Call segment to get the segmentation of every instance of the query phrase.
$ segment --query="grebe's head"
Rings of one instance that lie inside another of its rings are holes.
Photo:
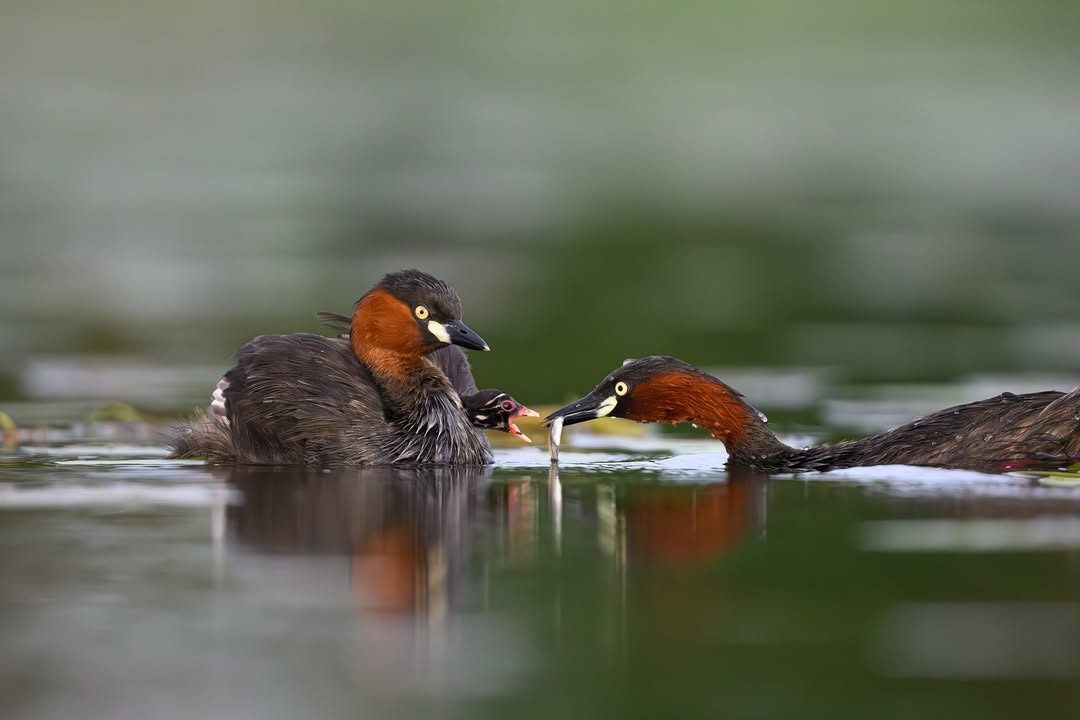
[[[552,413],[543,420],[547,424],[560,416],[566,426],[602,417],[617,417],[643,422],[694,422],[700,424],[728,423],[737,424],[745,413],[751,413],[765,421],[765,416],[747,404],[739,393],[705,372],[679,359],[668,356],[652,356],[627,360],[605,378],[586,396]]]
[[[357,303],[352,323],[353,342],[387,349],[404,354],[422,355],[451,343],[469,349],[486,351],[490,349],[485,341],[463,323],[461,302],[456,292],[446,283],[418,270],[410,269],[388,274]]]
[[[538,418],[538,413],[522,405],[507,393],[496,389],[485,389],[464,398],[463,403],[472,425],[479,428],[503,431],[516,436],[527,442],[532,442],[512,421],[516,418],[525,416]]]

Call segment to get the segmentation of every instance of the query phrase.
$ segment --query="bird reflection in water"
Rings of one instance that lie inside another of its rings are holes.
[[[526,564],[537,557],[544,540],[557,552],[562,548],[564,524],[595,526],[591,534],[600,550],[615,557],[617,564],[677,565],[694,559],[706,561],[718,558],[745,535],[764,535],[768,494],[768,477],[755,471],[740,469],[728,474],[724,481],[697,484],[681,483],[639,483],[627,484],[595,482],[595,474],[580,484],[573,473],[571,486],[563,485],[558,465],[551,465],[545,487],[526,476],[515,482],[493,484],[488,488],[489,504],[496,512],[500,543],[505,558],[513,564]],[[538,526],[546,520],[551,526],[543,530]]]
[[[632,561],[671,565],[694,560],[712,560],[722,555],[751,529],[758,534],[763,533],[767,494],[767,481],[764,476],[754,473],[737,473],[724,483],[715,483],[688,488],[671,484],[647,487],[627,498],[625,510],[628,546]]]
[[[349,556],[349,572],[358,607],[367,611],[416,614],[449,605],[453,592],[466,590],[454,570],[462,570],[469,535],[466,528],[471,511],[481,499],[480,493],[491,473],[490,467],[368,467],[323,471],[301,467],[279,468],[238,468],[230,470],[229,484],[242,500],[229,511],[229,531],[233,539],[244,547],[274,554]]]
[[[237,468],[228,470],[229,484],[242,500],[228,510],[229,536],[242,547],[274,555],[346,556],[357,607],[369,612],[414,614],[439,613],[483,605],[477,574],[468,570],[469,555],[520,567],[534,563],[546,547],[561,553],[564,523],[587,529],[576,536],[592,537],[597,548],[612,557],[621,573],[628,565],[675,566],[692,560],[707,561],[718,558],[747,533],[764,533],[768,480],[753,472],[736,473],[725,482],[691,485],[680,483],[634,484],[584,483],[565,488],[554,465],[544,483],[525,475],[490,484],[491,467],[368,467],[324,471],[308,468]],[[469,545],[478,541],[487,545],[474,551]]]
[[[619,665],[629,662],[632,648],[645,646],[631,639],[651,632],[690,632],[702,617],[723,613],[729,602],[722,584],[701,584],[711,565],[721,562],[737,547],[765,534],[769,478],[759,473],[744,471],[709,482],[623,482],[599,480],[595,472],[580,474],[552,464],[546,482],[495,482],[486,490],[499,525],[497,553],[501,567],[518,570],[533,564],[542,580],[531,585],[531,601],[543,610],[542,626],[557,645],[578,645],[587,636],[598,642],[602,657]],[[607,574],[575,569],[590,566],[589,556],[606,558]],[[594,618],[581,626],[582,615]],[[553,560],[559,571],[551,573]]]
[[[532,667],[538,640],[527,635],[538,613],[562,626],[562,613],[589,594],[609,611],[595,620],[610,627],[611,655],[624,657],[629,618],[628,583],[633,582],[633,596],[649,605],[678,606],[685,594],[661,576],[720,560],[744,539],[763,532],[767,482],[763,477],[734,477],[708,484],[596,482],[596,474],[564,482],[555,466],[546,478],[517,471],[491,479],[491,467],[365,467],[325,471],[296,468],[229,468],[227,482],[239,501],[227,509],[227,542],[236,548],[227,562],[258,564],[257,558],[271,556],[275,562],[270,591],[281,588],[280,578],[317,608],[331,597],[351,597],[355,665],[363,681],[390,693],[490,689]],[[580,582],[570,562],[553,589],[547,569],[569,557],[606,556],[613,583]],[[515,587],[535,569],[538,592],[523,596],[497,591],[505,577]],[[328,566],[332,578],[312,584],[312,572],[325,574]],[[320,563],[319,558],[342,558],[344,563]]]
[[[484,537],[493,541],[501,556],[516,565],[526,565],[536,558],[541,544],[560,549],[563,522],[596,526],[595,537],[599,548],[611,553],[625,551],[632,562],[668,563],[717,557],[747,532],[763,533],[768,480],[753,472],[730,474],[728,481],[703,484],[667,483],[645,484],[584,483],[565,488],[554,465],[544,483],[527,474],[490,484],[491,467],[438,467],[366,467],[325,471],[300,467],[228,469],[228,484],[242,499],[228,510],[229,535],[240,545],[269,554],[349,555],[352,581],[364,608],[381,611],[414,612],[426,608],[433,596],[458,583],[453,570],[463,570],[469,540]]]
[[[508,613],[485,612],[484,586],[470,566],[474,545],[483,543],[482,506],[491,471],[490,467],[366,467],[324,471],[308,468],[238,468],[229,470],[228,483],[239,501],[228,510],[228,541],[238,549],[229,562],[259,567],[261,557],[274,556],[271,592],[280,589],[282,575],[307,606],[320,612],[310,614],[312,623],[330,623],[327,631],[340,636],[350,649],[351,664],[359,682],[377,695],[398,696],[435,693],[466,696],[489,693],[510,687],[534,664],[534,647],[522,626]],[[347,592],[352,617],[343,623],[341,599]],[[312,572],[325,574],[327,569],[340,573],[327,584],[322,576],[312,583]]]

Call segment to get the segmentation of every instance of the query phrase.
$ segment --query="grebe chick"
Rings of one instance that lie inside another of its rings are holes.
[[[210,461],[238,463],[344,465],[385,464],[485,464],[492,461],[490,447],[483,433],[471,424],[458,393],[445,372],[424,357],[451,344],[474,350],[489,350],[488,345],[461,321],[461,303],[455,291],[442,281],[414,269],[389,274],[357,302],[351,321],[349,341],[309,334],[259,336],[240,348],[235,366],[220,380],[207,418],[187,426],[174,441],[174,457],[206,456]]]
[[[502,431],[518,437],[524,441],[531,443],[531,439],[520,430],[512,420],[519,417],[538,417],[539,413],[520,404],[512,397],[499,389],[483,389],[462,398],[463,405],[474,427]]]
[[[785,473],[892,464],[996,470],[1037,467],[1063,467],[1080,460],[1080,387],[1068,393],[1051,391],[1017,395],[1010,393],[945,409],[873,437],[799,449],[786,446],[767,428],[765,416],[749,405],[737,391],[696,367],[672,357],[656,356],[627,361],[611,373],[590,394],[548,415],[545,424],[561,417],[566,426],[605,416],[625,418],[640,422],[693,423],[723,442],[729,454],[729,465],[777,473]]]

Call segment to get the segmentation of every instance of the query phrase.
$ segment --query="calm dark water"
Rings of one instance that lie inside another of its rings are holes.
[[[727,475],[718,454],[637,453],[624,442],[618,452],[565,452],[562,469],[551,472],[539,450],[502,451],[495,469],[223,469],[163,462],[158,448],[55,448],[9,455],[0,465],[0,618],[0,712],[5,718],[588,717],[996,717],[1069,716],[1080,704],[1080,489],[1040,486],[1025,478],[903,468],[790,478]]]

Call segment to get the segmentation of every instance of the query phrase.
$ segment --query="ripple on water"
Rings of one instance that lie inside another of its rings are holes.
[[[0,484],[0,508],[155,505],[196,506],[216,503],[213,486],[218,480],[205,464],[197,460],[167,460],[167,447],[150,445],[81,443],[62,445],[20,447],[14,464],[0,480],[12,479],[18,482]],[[727,454],[719,441],[652,434],[641,436],[616,436],[579,432],[573,436],[572,449],[562,453],[558,469],[583,474],[641,473],[663,481],[726,481]],[[792,475],[777,475],[777,479],[855,484],[896,496],[979,494],[998,497],[1039,495],[1069,497],[1077,496],[1076,486],[1047,487],[1036,484],[1031,475],[986,473],[974,471],[904,466],[877,466]],[[496,448],[496,468],[548,470],[551,461],[545,447]],[[790,444],[800,445],[805,438],[786,438]],[[26,475],[34,462],[34,477]],[[195,468],[206,468],[202,473],[192,473]],[[19,466],[20,459],[27,462],[25,469]],[[60,476],[60,471],[76,472]]]
[[[99,459],[103,461],[107,458],[130,458],[145,462],[150,462],[156,458],[166,458],[170,451],[168,447],[130,444],[68,444],[64,445],[34,446],[30,445],[21,446],[19,450],[20,454],[53,458],[88,458]]]
[[[80,508],[207,507],[232,502],[236,499],[221,486],[202,484],[157,484],[130,482],[115,482],[106,484],[56,484],[44,486],[24,486],[7,483],[0,484],[0,509],[12,510]]]

